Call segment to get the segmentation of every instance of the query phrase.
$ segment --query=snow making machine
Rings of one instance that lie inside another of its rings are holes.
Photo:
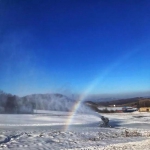
[[[101,116],[102,124],[101,122],[100,127],[111,127],[109,124],[109,119],[107,117]]]

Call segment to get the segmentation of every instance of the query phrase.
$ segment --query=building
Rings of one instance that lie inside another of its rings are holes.
[[[137,108],[129,107],[126,106],[122,108],[122,111],[125,112],[132,112],[137,111]]]
[[[150,112],[150,99],[146,99],[142,100],[139,100],[139,111],[142,112]]]
[[[139,108],[139,111],[142,112],[150,112],[150,107],[143,107]]]

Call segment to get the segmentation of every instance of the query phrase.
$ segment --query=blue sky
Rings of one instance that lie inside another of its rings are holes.
[[[24,95],[34,93],[63,92],[74,93],[80,93],[87,91],[91,94],[101,94],[143,92],[150,91],[150,27],[150,0],[127,0],[123,1],[119,0],[53,0],[28,0],[24,1],[16,0],[1,0],[0,3],[0,83],[0,89],[6,92],[19,95]]]

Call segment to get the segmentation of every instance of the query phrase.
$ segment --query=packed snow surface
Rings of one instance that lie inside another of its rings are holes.
[[[99,127],[100,122],[101,124],[100,114],[75,114],[72,118],[71,113],[67,112],[57,111],[41,111],[37,110],[39,111],[35,111],[35,114],[17,115],[3,114],[0,115],[0,149],[4,149],[19,150],[46,150],[53,149],[57,150],[62,149],[91,150],[95,149],[111,150],[130,150],[134,149],[139,150],[150,150],[150,113],[141,113],[137,112],[131,113],[124,113],[102,114],[110,119],[110,124],[113,128],[105,128]],[[69,118],[73,119],[70,123]]]

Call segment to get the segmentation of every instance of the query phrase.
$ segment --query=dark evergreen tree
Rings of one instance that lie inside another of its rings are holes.
[[[17,99],[16,101],[16,96],[15,95],[13,96],[8,96],[7,100],[6,101],[5,108],[5,112],[8,113],[17,113],[18,108]]]

